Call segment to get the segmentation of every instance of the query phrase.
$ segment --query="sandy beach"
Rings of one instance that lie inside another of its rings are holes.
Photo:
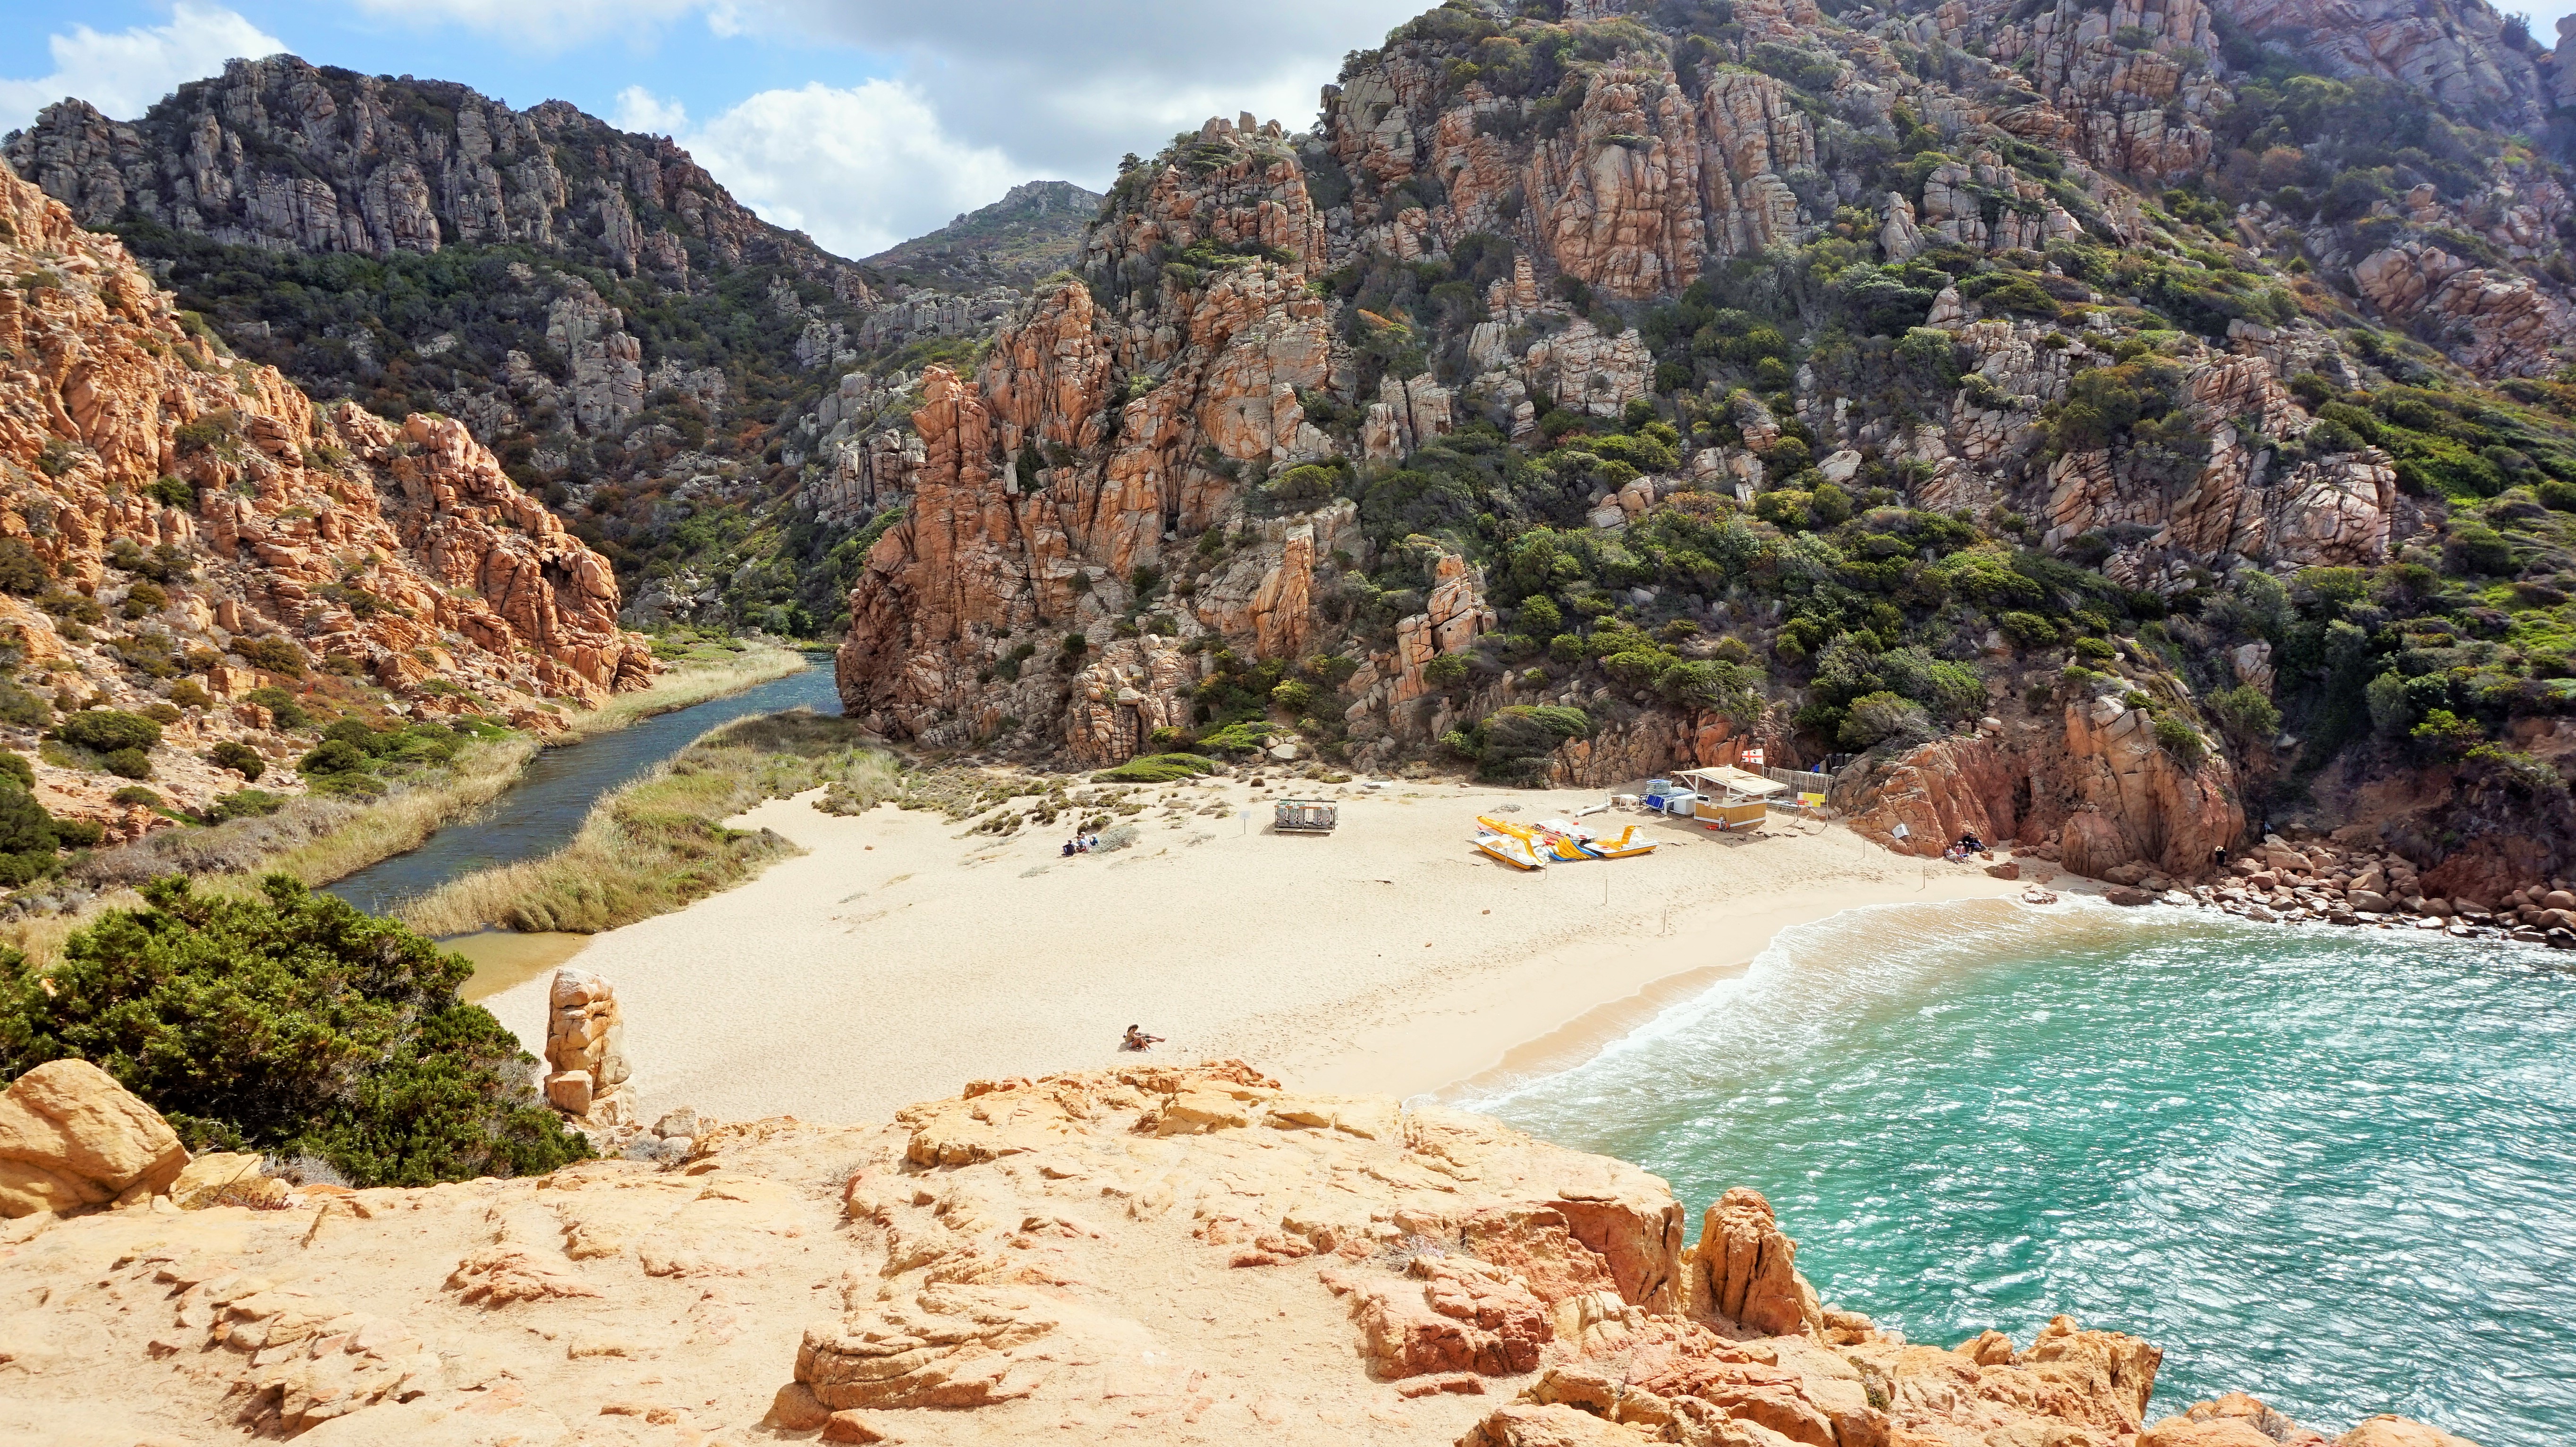
[[[1777,819],[1763,837],[1732,837],[1626,810],[1587,822],[1638,822],[1664,845],[1649,857],[1562,865],[1527,875],[1482,857],[1467,844],[1475,814],[1513,805],[1527,822],[1603,803],[1599,792],[1534,793],[1423,780],[1346,798],[1331,836],[1270,833],[1270,793],[1229,779],[1172,787],[1182,813],[1149,809],[1130,848],[1064,859],[1054,829],[997,841],[931,814],[882,807],[857,818],[825,815],[801,798],[773,801],[731,822],[774,829],[807,850],[742,887],[595,939],[572,960],[611,979],[622,1001],[635,1082],[647,1117],[684,1103],[729,1119],[783,1113],[811,1119],[864,1120],[982,1079],[1111,1064],[1126,1024],[1168,1037],[1157,1053],[1181,1060],[1239,1055],[1301,1089],[1411,1096],[1573,1065],[1661,1010],[1748,966],[1780,929],[1860,906],[1995,896],[2016,888],[1970,867],[1894,856],[1837,827]],[[484,1001],[533,1050],[542,1051],[545,973]]]

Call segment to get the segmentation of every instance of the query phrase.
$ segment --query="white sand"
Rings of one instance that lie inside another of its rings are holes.
[[[1056,829],[996,841],[932,815],[881,808],[857,819],[822,815],[804,799],[772,801],[734,823],[773,828],[810,852],[686,910],[600,936],[576,960],[618,987],[640,1099],[647,1116],[685,1103],[727,1119],[784,1113],[817,1120],[873,1120],[906,1103],[954,1093],[970,1080],[1113,1064],[1122,1028],[1138,1022],[1175,1058],[1240,1056],[1300,1088],[1415,1095],[1493,1073],[1565,1067],[1715,979],[1743,970],[1779,929],[1859,905],[1997,895],[2014,888],[1973,869],[1894,856],[1840,829],[1778,822],[1769,836],[1737,840],[1625,810],[1589,822],[1639,822],[1667,845],[1648,858],[1557,865],[1532,876],[1484,859],[1465,842],[1478,812],[1517,803],[1522,822],[1572,812],[1604,798],[1410,782],[1343,803],[1339,831],[1327,837],[1270,834],[1267,799],[1232,781],[1181,787],[1193,806],[1224,802],[1222,817],[1139,815],[1140,841],[1124,851],[1062,859]],[[541,1053],[547,976],[484,1002]]]

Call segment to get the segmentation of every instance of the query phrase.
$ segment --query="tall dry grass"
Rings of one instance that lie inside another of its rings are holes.
[[[70,907],[35,909],[0,921],[0,942],[41,964],[59,959],[68,938],[108,909],[134,909],[143,903],[133,886],[171,873],[187,873],[203,892],[247,892],[259,876],[283,872],[317,888],[420,845],[435,831],[489,803],[508,790],[546,742],[531,736],[469,744],[444,771],[369,803],[307,795],[293,798],[276,813],[203,828],[158,830],[133,843],[85,857],[66,873]],[[574,715],[556,743],[575,742],[786,676],[808,665],[804,654],[771,644],[754,643],[737,652],[709,646],[680,661],[646,689],[614,696],[601,708]]]
[[[660,768],[600,801],[571,844],[544,859],[497,867],[461,878],[394,911],[395,917],[429,935],[449,935],[494,926],[521,931],[601,932],[674,910],[751,878],[769,864],[799,851],[772,830],[734,830],[721,822],[762,802],[829,785],[852,808],[893,799],[901,790],[899,765],[890,755],[865,745],[870,736],[856,722],[798,710],[730,723],[706,734]]]
[[[808,658],[797,650],[767,643],[749,643],[738,654],[705,647],[677,663],[645,689],[612,696],[602,707],[568,717],[570,741],[621,729],[644,719],[729,695],[795,673],[808,666]]]

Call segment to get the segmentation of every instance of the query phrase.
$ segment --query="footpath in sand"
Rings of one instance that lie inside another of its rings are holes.
[[[1414,1095],[1494,1073],[1561,1068],[1719,978],[1743,971],[1780,929],[1855,907],[2000,895],[2013,887],[1971,868],[1892,855],[1841,829],[1776,819],[1765,837],[1730,837],[1627,809],[1593,817],[1593,824],[1635,821],[1665,846],[1646,858],[1565,864],[1527,875],[1480,856],[1466,841],[1481,811],[1529,822],[1601,803],[1604,795],[1408,781],[1342,801],[1339,830],[1323,837],[1270,832],[1270,793],[1230,779],[1174,787],[1188,813],[1146,812],[1132,847],[1065,858],[1051,829],[996,841],[932,814],[881,807],[856,818],[823,815],[804,797],[769,802],[731,823],[774,829],[809,852],[691,908],[598,936],[577,958],[617,987],[646,1116],[684,1104],[731,1119],[788,1112],[806,1119],[861,1120],[986,1079],[1110,1065],[1127,1024],[1167,1038],[1162,1056],[1254,1059],[1294,1089]],[[547,975],[484,1001],[534,1051],[542,1051]]]

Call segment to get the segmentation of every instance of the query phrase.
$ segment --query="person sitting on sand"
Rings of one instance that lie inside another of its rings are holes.
[[[1132,1024],[1127,1027],[1121,1043],[1121,1049],[1136,1051],[1144,1051],[1154,1044],[1161,1043],[1164,1037],[1144,1035],[1138,1025]]]
[[[1072,840],[1067,840],[1062,847],[1062,857],[1071,857],[1077,852],[1076,843]]]

